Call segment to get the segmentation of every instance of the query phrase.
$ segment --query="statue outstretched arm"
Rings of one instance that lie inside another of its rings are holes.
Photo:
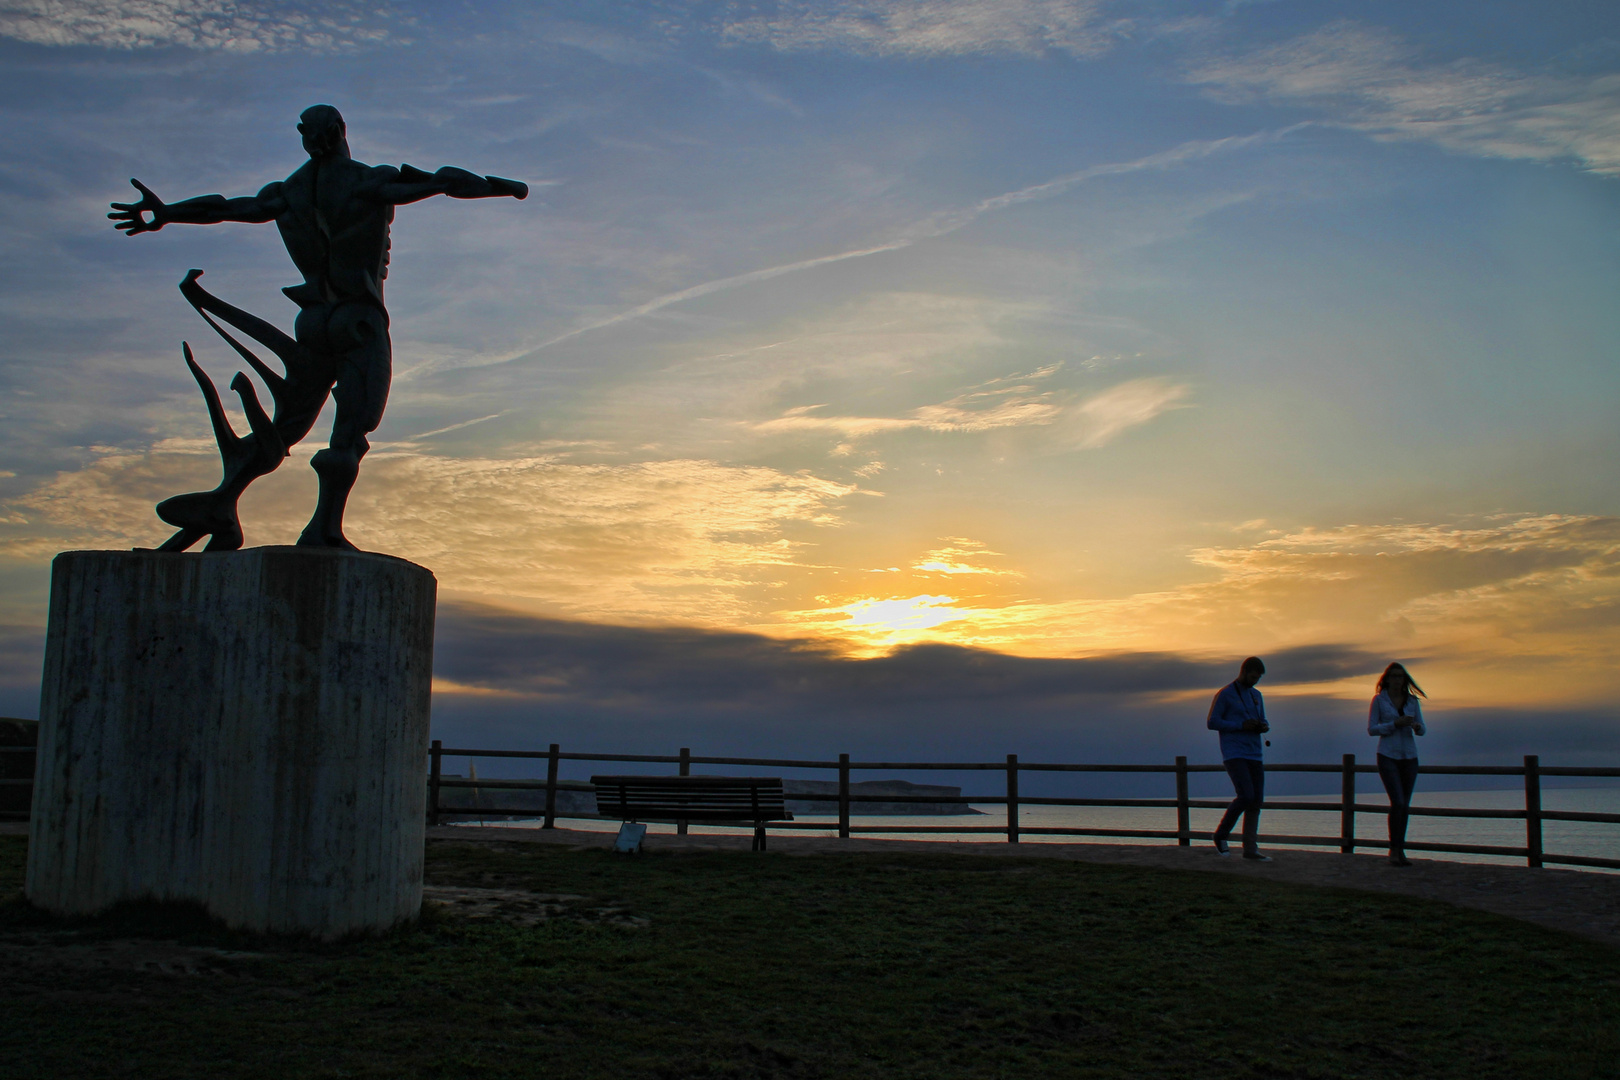
[[[135,203],[111,203],[112,212],[108,214],[115,227],[129,235],[158,230],[168,223],[209,224],[227,222],[263,223],[273,220],[286,209],[281,182],[269,184],[254,196],[229,199],[217,194],[197,197],[167,205],[141,182],[132,178],[131,183],[143,196]]]
[[[376,181],[368,193],[381,202],[392,205],[403,205],[441,194],[454,198],[468,199],[509,196],[521,200],[527,197],[529,187],[522,182],[491,176],[482,176],[454,167],[445,167],[432,174],[406,164],[396,170],[385,165],[375,170]]]

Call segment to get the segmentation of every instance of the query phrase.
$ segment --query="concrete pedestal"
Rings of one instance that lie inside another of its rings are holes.
[[[421,903],[435,578],[425,568],[388,556],[295,547],[267,547],[234,552],[181,554],[135,551],[64,552],[54,560],[26,890],[30,902],[58,914],[92,914],[125,900],[196,901],[232,927],[322,937],[380,931],[416,917]]]

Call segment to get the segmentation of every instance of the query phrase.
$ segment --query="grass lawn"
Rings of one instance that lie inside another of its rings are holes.
[[[541,845],[478,845],[436,840],[427,849],[430,884],[568,894],[555,917],[528,926],[434,908],[419,927],[384,939],[326,946],[241,938],[174,910],[130,911],[65,930],[20,903],[24,841],[0,836],[0,958],[6,1021],[0,1028],[0,1074],[9,1079],[104,1077],[919,1077],[1197,1077],[1620,1077],[1620,950],[1499,917],[1415,899],[1299,887],[1213,875],[1006,857],[862,854],[812,856],[713,854],[620,856]],[[131,944],[171,942],[219,950],[198,974],[95,965],[92,959]]]

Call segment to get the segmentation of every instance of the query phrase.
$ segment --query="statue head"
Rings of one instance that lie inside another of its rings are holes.
[[[334,106],[319,104],[306,109],[301,115],[298,129],[302,136],[304,147],[312,159],[336,157],[346,159],[351,156],[346,140],[346,126],[340,113]]]

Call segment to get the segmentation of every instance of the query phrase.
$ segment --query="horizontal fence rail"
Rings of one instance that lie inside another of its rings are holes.
[[[0,821],[28,821],[30,816],[29,806],[31,799],[37,749],[35,745],[9,745],[0,747]]]
[[[860,762],[843,753],[835,760],[823,760],[698,756],[683,747],[677,755],[598,754],[561,751],[557,743],[542,751],[447,748],[437,739],[430,748],[428,821],[437,826],[445,815],[544,818],[541,828],[555,828],[557,819],[603,820],[600,815],[559,813],[555,800],[558,790],[588,791],[588,785],[558,780],[559,762],[619,762],[676,766],[683,777],[696,765],[739,766],[833,771],[839,785],[836,793],[788,792],[789,801],[826,804],[837,811],[837,823],[801,821],[771,822],[772,830],[833,831],[845,838],[858,833],[999,835],[1016,844],[1023,835],[1172,839],[1185,848],[1195,840],[1212,840],[1213,833],[1191,830],[1191,809],[1225,809],[1228,800],[1189,797],[1190,774],[1226,772],[1224,765],[1192,765],[1182,756],[1170,764],[1039,763],[1008,755],[1004,762]],[[1620,778],[1620,767],[1556,767],[1540,765],[1538,756],[1530,755],[1514,766],[1420,766],[1421,775],[1517,777],[1523,780],[1525,801],[1522,809],[1409,807],[1409,816],[1524,820],[1526,841],[1523,846],[1406,841],[1407,850],[1523,858],[1531,868],[1550,864],[1620,869],[1620,859],[1544,852],[1541,825],[1546,821],[1620,824],[1620,814],[1543,810],[1541,804],[1541,777]],[[1375,764],[1358,764],[1355,755],[1345,755],[1339,764],[1267,764],[1267,773],[1325,773],[1341,775],[1341,798],[1336,802],[1265,800],[1261,809],[1339,813],[1340,836],[1261,834],[1259,840],[1274,844],[1338,847],[1343,854],[1359,848],[1388,849],[1389,841],[1356,835],[1356,813],[1388,815],[1389,806],[1356,801],[1355,777],[1379,773]],[[1019,795],[1020,773],[1123,773],[1173,775],[1176,795],[1170,798],[1082,798]],[[857,771],[902,771],[999,772],[1005,774],[1005,794],[976,796],[858,794],[851,791],[850,773]],[[1021,806],[1065,806],[1175,809],[1174,829],[1134,829],[1032,826],[1021,823]],[[852,812],[863,803],[1006,806],[1005,825],[860,825],[851,823]],[[444,757],[546,760],[547,780],[445,778],[441,766]],[[444,806],[440,796],[444,788],[498,791],[546,791],[545,809],[492,806]]]

